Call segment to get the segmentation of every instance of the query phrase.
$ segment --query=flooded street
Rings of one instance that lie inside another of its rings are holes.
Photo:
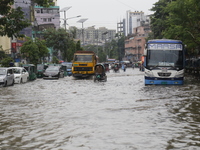
[[[3,150],[166,150],[170,149],[185,150],[200,150],[200,85],[187,78],[184,86],[144,86],[143,72],[138,71],[138,68],[134,69],[128,68],[126,72],[115,73],[111,72],[107,74],[108,81],[96,83],[91,79],[76,80],[72,77],[67,77],[56,80],[48,80],[38,79],[32,82],[6,87],[0,87],[0,149]]]

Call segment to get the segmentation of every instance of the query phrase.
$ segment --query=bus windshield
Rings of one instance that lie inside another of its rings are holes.
[[[146,64],[148,68],[153,67],[153,68],[160,67],[175,67],[181,69],[182,69],[183,65],[183,51],[181,50],[148,50],[148,52],[146,60],[147,64]]]
[[[92,55],[75,55],[74,61],[77,62],[92,62],[93,58],[92,60]]]

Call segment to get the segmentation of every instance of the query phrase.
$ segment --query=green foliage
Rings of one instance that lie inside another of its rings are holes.
[[[155,12],[151,18],[151,28],[153,32],[153,38],[161,38],[165,37],[165,38],[182,40],[187,46],[189,55],[195,55],[199,54],[200,50],[200,33],[199,35],[200,29],[200,1],[198,0],[159,0],[152,9]]]
[[[0,62],[3,58],[7,57],[4,51],[3,52],[3,48],[2,50],[0,46]]]
[[[53,4],[52,0],[32,0],[32,2],[36,3],[41,6],[47,7],[52,6],[54,6],[54,2]]]
[[[80,41],[76,42],[74,40],[70,33],[66,32],[65,29],[59,28],[61,29],[55,30],[57,29],[48,29],[45,31],[43,36],[45,40],[48,47],[52,47],[53,49],[53,55],[56,56],[58,55],[58,52],[61,52],[62,58],[65,61],[71,61],[73,59],[73,55],[77,50],[81,50],[80,43]]]
[[[44,41],[39,41],[37,38],[35,43],[32,39],[28,38],[27,39],[27,40],[23,45],[20,50],[21,51],[22,57],[27,59],[29,63],[37,65],[35,64],[40,63],[41,63],[40,59],[43,57],[47,56],[48,52],[48,50],[46,46]]]
[[[117,45],[118,47],[118,58],[116,59],[121,60],[122,60],[122,59],[125,54],[125,47],[124,49],[125,45],[124,47],[125,43],[125,38],[126,37],[122,36],[118,39]]]
[[[52,61],[53,64],[59,64],[59,59],[55,56],[53,56]]]
[[[46,42],[43,40],[36,39],[35,45],[36,44],[37,45],[39,52],[38,54],[40,59],[39,62],[40,63],[42,63],[42,58],[44,62],[44,57],[47,57],[49,52],[49,51],[46,45]]]
[[[103,50],[101,46],[101,49],[99,46],[98,54],[99,62],[106,62],[106,54]]]
[[[153,8],[150,10],[154,11],[154,13],[151,17],[151,29],[153,33],[152,38],[155,39],[159,39],[163,38],[163,32],[167,27],[167,25],[166,20],[169,15],[169,13],[166,9],[166,8],[171,1],[172,0],[159,0],[159,1],[155,3]]]
[[[107,55],[108,57],[108,58],[119,59],[117,60],[122,60],[123,56],[124,58],[125,51],[124,47],[125,41],[125,36],[121,35],[123,36],[118,36],[118,39],[117,40],[113,39],[114,40],[104,43],[106,44],[102,46],[90,45],[84,46],[84,50],[89,51],[93,51],[97,54],[99,58],[99,62],[103,62],[107,61]]]
[[[10,67],[10,63],[15,61],[10,57],[6,57],[2,59],[1,64],[2,67]]]
[[[30,22],[24,18],[24,14],[21,9],[20,7],[19,7],[15,9],[10,9],[10,12],[8,12],[4,9],[2,9],[6,11],[4,13],[1,9],[2,0],[1,2],[0,0],[0,14],[3,16],[0,19],[0,36],[4,36],[13,37],[13,36],[17,37],[22,36],[19,32],[23,29],[29,26],[30,24]]]
[[[167,20],[169,26],[168,27],[164,32],[165,37],[168,38],[180,39],[181,40],[185,43],[190,51],[188,52],[191,54],[197,55],[195,54],[199,53],[195,51],[199,51],[200,37],[199,33],[200,29],[200,20],[199,22],[200,16],[200,2],[195,0],[178,0],[169,4],[167,8],[170,13],[170,14]]]
[[[81,47],[81,44],[80,39],[77,43],[76,41],[76,52],[78,50],[79,51],[83,51],[83,47]]]
[[[25,18],[24,12],[22,11],[20,7],[18,7],[15,9],[14,9],[10,6],[14,4],[14,0],[1,0],[0,3],[0,36],[4,36],[13,37],[13,36],[18,37],[24,37],[19,32],[23,29],[31,25],[30,21],[26,19]],[[32,0],[32,3],[31,3],[33,6],[33,3],[37,3],[41,6],[45,6],[47,7],[50,5],[52,5],[52,0]]]

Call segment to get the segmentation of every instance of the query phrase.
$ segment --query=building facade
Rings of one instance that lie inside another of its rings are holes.
[[[60,21],[59,6],[56,6],[57,2],[57,0],[51,0],[53,1],[55,6],[51,6],[47,8],[43,7],[40,6],[33,2],[34,1],[29,0],[23,1],[25,0],[15,0],[14,3],[13,8],[21,7],[23,12],[24,12],[25,19],[29,20],[31,24],[32,25],[28,27],[23,29],[21,32],[20,30],[20,34],[22,34],[33,39],[37,38],[41,38],[42,34],[42,31],[47,28],[54,28],[58,29],[60,26]],[[13,38],[10,42],[12,52],[11,50],[11,54],[13,58],[14,58],[16,62],[20,61],[20,49],[26,39],[24,38]]]
[[[116,31],[117,30],[111,30],[104,27],[99,27],[101,28],[96,29],[93,27],[89,27],[85,29],[78,29],[77,32],[76,38],[80,40],[83,46],[84,45],[89,45],[87,44],[96,45],[102,45],[107,41],[112,41],[110,40],[115,39]]]
[[[1,46],[0,50],[3,50],[5,53],[6,54],[10,55],[12,50],[11,49],[11,38],[9,38],[6,36],[0,36],[0,46]]]
[[[143,56],[145,47],[146,39],[147,38],[149,33],[151,32],[149,23],[142,23],[141,26],[139,26],[133,29],[133,36],[125,40],[125,57],[126,59],[131,61],[134,62],[140,61],[142,56]]]

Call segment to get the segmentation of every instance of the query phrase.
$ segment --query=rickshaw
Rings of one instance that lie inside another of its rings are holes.
[[[114,72],[119,72],[119,69],[120,67],[118,63],[115,63],[113,69]]]
[[[95,67],[95,73],[94,78],[94,82],[99,81],[100,82],[101,81],[106,82],[107,81],[107,77],[105,72],[106,72],[105,68],[103,64],[96,64]]]
[[[36,68],[34,64],[23,64],[22,67],[24,67],[29,73],[29,78],[30,82],[31,80],[35,80],[37,77],[36,72]]]
[[[49,65],[43,64],[37,64],[37,78],[43,78],[43,74],[46,69],[48,66]]]
[[[106,73],[107,72],[111,71],[110,70],[109,66],[111,65],[108,63],[104,63]]]

